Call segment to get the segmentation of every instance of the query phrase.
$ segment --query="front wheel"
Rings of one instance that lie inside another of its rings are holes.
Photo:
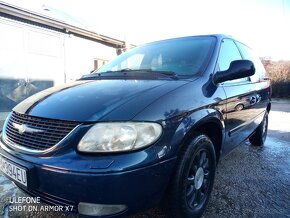
[[[263,146],[266,140],[268,128],[268,112],[266,111],[262,122],[261,123],[257,128],[252,136],[250,136],[249,140],[252,145],[259,146]]]
[[[216,159],[214,146],[210,139],[205,134],[197,133],[193,135],[193,140],[187,145],[183,147],[178,158],[176,170],[173,176],[169,190],[169,202],[170,216],[175,218],[180,217],[184,218],[201,217],[206,207],[211,192],[213,187],[216,165]]]

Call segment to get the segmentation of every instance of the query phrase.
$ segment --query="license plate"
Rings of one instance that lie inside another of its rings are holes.
[[[27,187],[27,174],[26,169],[25,169],[14,164],[9,161],[8,161],[0,156],[0,170],[7,176],[13,180]]]

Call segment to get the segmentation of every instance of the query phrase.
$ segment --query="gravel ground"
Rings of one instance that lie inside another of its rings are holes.
[[[232,152],[219,163],[217,170],[214,188],[206,211],[203,217],[215,218],[220,217],[290,217],[290,117],[290,102],[283,102],[275,101],[269,119],[269,128],[268,137],[264,147],[260,148],[252,146],[247,141]],[[13,205],[8,203],[10,196],[26,196],[9,181],[4,177],[0,175],[0,217],[34,217],[49,218],[54,217],[77,218],[77,215],[57,212],[45,212],[13,211],[9,211]],[[126,218],[161,218],[166,217],[158,207],[146,211]]]

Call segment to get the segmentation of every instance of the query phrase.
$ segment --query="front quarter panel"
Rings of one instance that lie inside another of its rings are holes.
[[[204,108],[193,112],[189,115],[182,119],[178,124],[176,130],[172,133],[172,137],[169,144],[169,150],[168,148],[167,158],[170,158],[176,155],[181,147],[181,146],[186,145],[186,141],[187,143],[190,138],[192,132],[196,130],[199,126],[205,124],[209,122],[213,122],[220,126],[223,135],[223,137],[225,133],[224,130],[224,120],[222,114],[215,108]],[[157,153],[161,151],[161,147],[157,148]],[[168,124],[173,125],[169,123],[173,121],[168,121]]]
[[[164,149],[166,149],[166,154],[163,158],[169,158],[177,155],[177,151],[191,131],[197,126],[206,122],[217,122],[223,130],[224,128],[224,114],[226,107],[226,97],[223,89],[211,83],[211,77],[207,78],[200,78],[197,80],[187,84],[169,93],[156,101],[136,116],[133,120],[147,120],[159,122],[163,123],[164,131],[163,138],[165,143],[160,146],[162,147],[156,147],[158,155]]]

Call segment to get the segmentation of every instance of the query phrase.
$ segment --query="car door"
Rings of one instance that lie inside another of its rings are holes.
[[[253,116],[257,117],[258,122],[263,116],[265,111],[270,102],[271,89],[270,85],[270,81],[268,77],[266,75],[266,71],[258,56],[247,46],[237,41],[235,42],[241,53],[243,57],[243,59],[251,60],[254,64],[256,73],[252,76],[250,78],[251,83],[254,87],[256,91],[256,95],[252,97],[253,101],[255,101],[255,104],[252,104],[252,109]]]
[[[234,147],[238,145],[250,135],[254,131],[254,127],[253,122],[255,118],[255,112],[253,107],[259,99],[255,88],[251,82],[249,78],[243,78],[225,82],[219,85],[224,89],[227,99],[227,103],[226,110],[224,111],[226,119],[225,123],[226,131],[225,144],[223,148],[223,153],[225,154],[231,151]],[[224,71],[228,69],[232,61],[242,59],[242,56],[234,41],[231,39],[223,39],[220,50],[218,61],[218,67],[220,71]]]

